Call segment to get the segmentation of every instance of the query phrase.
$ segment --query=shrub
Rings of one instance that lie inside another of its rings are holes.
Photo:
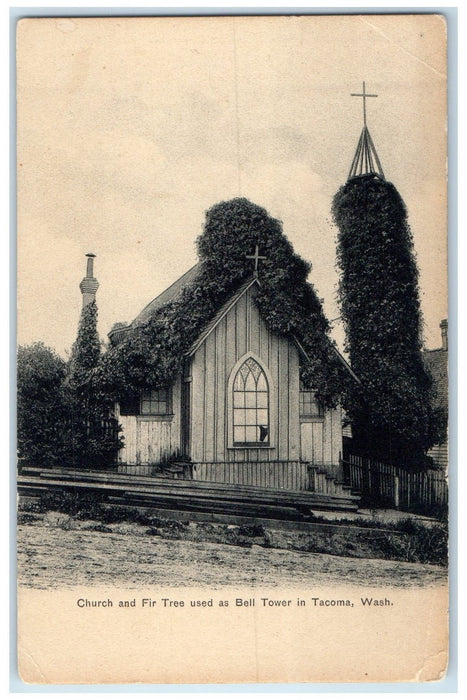
[[[65,489],[49,491],[40,496],[38,508],[39,512],[55,511],[73,516],[80,520],[91,519],[100,519],[103,514],[102,498],[98,494],[82,493],[78,491]]]
[[[66,372],[66,363],[51,349],[39,342],[28,346],[19,346],[17,357],[17,426],[18,456],[23,462],[48,466],[57,464],[66,458],[67,450],[63,427],[69,423],[70,413],[64,383]]]

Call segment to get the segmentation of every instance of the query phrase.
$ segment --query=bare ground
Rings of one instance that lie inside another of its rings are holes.
[[[446,568],[437,565],[364,558],[355,558],[266,547],[255,544],[248,546],[236,546],[223,543],[189,541],[181,539],[169,539],[156,535],[150,536],[141,526],[130,523],[115,524],[101,532],[92,529],[92,523],[80,523],[78,528],[66,516],[18,525],[18,581],[20,585],[39,589],[68,588],[78,585],[96,586],[109,585],[134,588],[156,585],[220,588],[230,586],[304,587],[317,584],[324,585],[342,584],[401,587],[434,585],[446,581]]]

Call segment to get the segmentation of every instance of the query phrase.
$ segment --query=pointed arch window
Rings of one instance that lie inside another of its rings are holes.
[[[268,446],[270,442],[270,391],[266,375],[260,364],[250,356],[243,363],[236,372],[233,383],[233,446]]]

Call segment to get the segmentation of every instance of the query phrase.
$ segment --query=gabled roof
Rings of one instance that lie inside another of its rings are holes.
[[[186,354],[192,356],[216,327],[229,311],[238,301],[252,286],[256,284],[259,286],[259,282],[257,278],[253,277],[241,286],[239,288],[228,301],[225,302],[197,339],[192,345]]]
[[[234,294],[219,310],[187,352],[187,356],[192,356],[226,315],[235,305],[244,294],[254,285],[261,286],[257,277],[253,277],[241,286]],[[336,347],[329,340],[329,344],[339,360],[358,384],[362,384],[360,380]],[[291,337],[299,352],[303,356],[305,360],[309,360],[308,355],[294,333]]]
[[[202,265],[198,263],[190,269],[165,290],[151,301],[130,324],[112,329],[108,335],[117,339],[121,338],[126,332],[143,324],[149,319],[155,311],[176,297],[179,292],[196,278],[200,272]],[[248,290],[255,285],[261,286],[257,276],[253,276],[237,289],[235,293],[221,306],[216,314],[206,326],[197,339],[191,346],[186,355],[191,357],[231,309]],[[338,359],[357,382],[361,383],[345,359],[334,345],[328,340]],[[308,361],[308,355],[296,336],[292,335],[291,337],[301,355]]]
[[[191,357],[199,348],[211,333],[245,293],[254,285],[261,286],[258,278],[255,276],[239,287],[239,288],[227,302],[225,302],[197,339],[192,345],[186,354]],[[303,355],[305,359],[308,359],[306,352],[295,336],[293,334],[292,339],[296,345],[299,352]]]

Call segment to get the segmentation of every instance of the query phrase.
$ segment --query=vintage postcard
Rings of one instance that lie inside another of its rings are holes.
[[[318,16],[80,17],[25,18],[17,23],[18,391],[18,667],[21,679],[32,684],[433,682],[444,678],[448,665],[448,385],[446,20],[435,14]]]

